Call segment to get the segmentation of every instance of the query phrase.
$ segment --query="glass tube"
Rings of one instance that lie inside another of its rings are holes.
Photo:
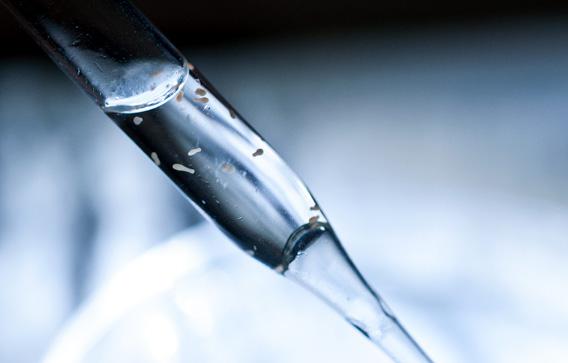
[[[188,75],[184,57],[175,48],[148,20],[145,16],[128,1],[114,0],[78,1],[56,0],[1,0],[58,66],[103,109],[117,112],[149,109],[163,102],[174,94],[181,86]]]
[[[0,0],[4,2],[67,75],[71,77],[177,186],[197,207],[248,254],[283,275],[304,285],[324,299],[361,332],[398,362],[431,362],[402,327],[378,295],[370,288],[342,248],[327,219],[305,185],[265,140],[260,137],[208,82],[129,2],[122,0],[100,0],[86,3],[60,0],[40,0],[16,1]]]

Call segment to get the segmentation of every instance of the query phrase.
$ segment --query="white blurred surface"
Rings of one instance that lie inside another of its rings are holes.
[[[207,223],[188,230],[129,264],[112,279],[110,283],[85,304],[63,330],[46,356],[44,363],[99,362],[285,362],[312,361],[343,362],[351,360],[362,362],[389,361],[386,357],[331,310],[304,290],[265,268],[230,246],[220,232]]]

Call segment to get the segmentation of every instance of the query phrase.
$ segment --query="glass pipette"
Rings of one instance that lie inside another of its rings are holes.
[[[130,2],[123,0],[71,1],[58,0],[1,0],[64,72],[84,90],[101,108],[181,190],[197,207],[248,254],[276,271],[306,287],[318,295],[397,362],[432,362],[404,329],[381,298],[373,291],[348,257],[316,201],[303,183],[265,140],[261,138],[209,83],[203,76]]]

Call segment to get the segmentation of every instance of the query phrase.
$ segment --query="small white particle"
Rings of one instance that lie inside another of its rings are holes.
[[[255,252],[252,250],[247,250],[245,251],[248,255],[253,256],[254,256]]]
[[[188,152],[188,156],[192,156],[202,151],[202,149],[198,147],[197,148],[193,148]]]
[[[143,118],[138,116],[135,116],[133,119],[133,123],[137,126],[141,124],[143,122]]]
[[[173,163],[172,168],[175,170],[185,172],[192,174],[196,173],[195,172],[195,170],[187,167],[181,164],[176,164],[178,163],[174,164]]]
[[[206,203],[206,201],[205,200],[201,200],[201,203],[205,205]]]
[[[161,164],[160,160],[156,152],[152,152],[150,155],[155,164],[158,166]]]
[[[275,272],[279,273],[283,273],[284,271],[284,266],[280,264],[281,265],[276,266],[274,269]]]

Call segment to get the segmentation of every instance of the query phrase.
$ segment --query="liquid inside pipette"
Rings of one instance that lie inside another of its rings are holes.
[[[107,110],[107,114],[148,156],[207,217],[211,219],[248,254],[287,277],[305,286],[321,297],[397,362],[431,362],[400,325],[381,300],[369,287],[345,253],[314,198],[304,184],[271,147],[227,104],[198,72],[190,65],[189,75],[183,85],[173,85],[180,90],[155,107],[142,112],[118,107],[120,113]]]
[[[432,362],[405,330],[379,295],[374,292],[351,261],[330,226],[326,224],[318,223],[313,225],[305,225],[292,235],[286,249],[285,260],[286,268],[284,275],[302,285],[320,297],[339,313],[354,327],[385,352],[394,362]]]
[[[327,222],[307,188],[276,152],[217,95],[202,77],[193,70],[178,93],[161,105],[143,112],[126,113],[106,112],[114,121],[175,184],[188,197],[211,219],[244,250],[272,268],[280,268],[283,249],[291,234],[302,225],[316,221]]]

